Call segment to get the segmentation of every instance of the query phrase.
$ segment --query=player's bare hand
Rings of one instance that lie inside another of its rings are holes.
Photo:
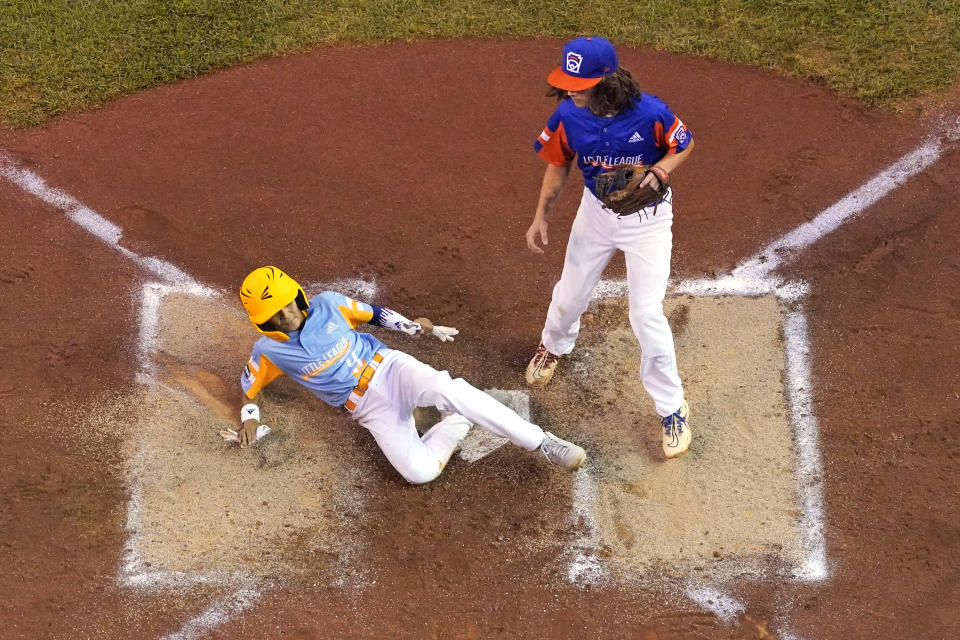
[[[244,422],[239,430],[227,429],[219,432],[222,438],[227,442],[240,444],[241,448],[251,445],[271,432],[271,429],[267,425],[260,424],[258,420],[252,419]]]
[[[548,224],[546,220],[538,217],[536,217],[526,233],[526,241],[529,249],[536,254],[544,254],[543,250],[537,243],[538,237],[544,246],[548,245]]]

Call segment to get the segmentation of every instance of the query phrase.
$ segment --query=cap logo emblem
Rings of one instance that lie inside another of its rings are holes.
[[[580,53],[568,52],[566,58],[566,71],[573,73],[579,73],[583,57]]]

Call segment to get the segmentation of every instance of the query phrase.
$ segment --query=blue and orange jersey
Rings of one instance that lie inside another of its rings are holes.
[[[644,93],[634,101],[634,107],[618,115],[607,117],[597,116],[587,108],[579,108],[569,99],[562,100],[548,120],[546,126],[534,144],[534,149],[545,161],[558,166],[568,166],[575,158],[584,176],[585,186],[593,192],[596,176],[621,164],[653,164],[669,153],[679,153],[689,146],[692,135],[664,102],[655,96]]]
[[[343,406],[365,366],[385,345],[372,335],[356,330],[358,326],[374,319],[374,307],[328,290],[311,299],[305,321],[300,330],[289,333],[290,339],[284,342],[262,336],[254,345],[250,358],[241,376],[241,385],[248,398],[253,399],[262,388],[281,375],[288,376],[304,386],[322,400],[334,406]]]

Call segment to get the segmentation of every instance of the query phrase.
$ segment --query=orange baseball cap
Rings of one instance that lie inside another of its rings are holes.
[[[591,37],[581,37],[569,42],[564,46],[562,64],[552,71],[547,78],[549,84],[560,89],[571,91],[583,91],[598,84],[605,76],[615,72],[618,68],[618,58],[612,43],[602,37],[595,36]]]

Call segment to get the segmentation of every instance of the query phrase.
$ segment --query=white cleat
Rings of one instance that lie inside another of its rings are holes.
[[[548,461],[569,471],[573,471],[581,467],[584,463],[586,459],[586,453],[584,449],[579,446],[555,436],[549,432],[545,432],[545,437],[539,448]]]

